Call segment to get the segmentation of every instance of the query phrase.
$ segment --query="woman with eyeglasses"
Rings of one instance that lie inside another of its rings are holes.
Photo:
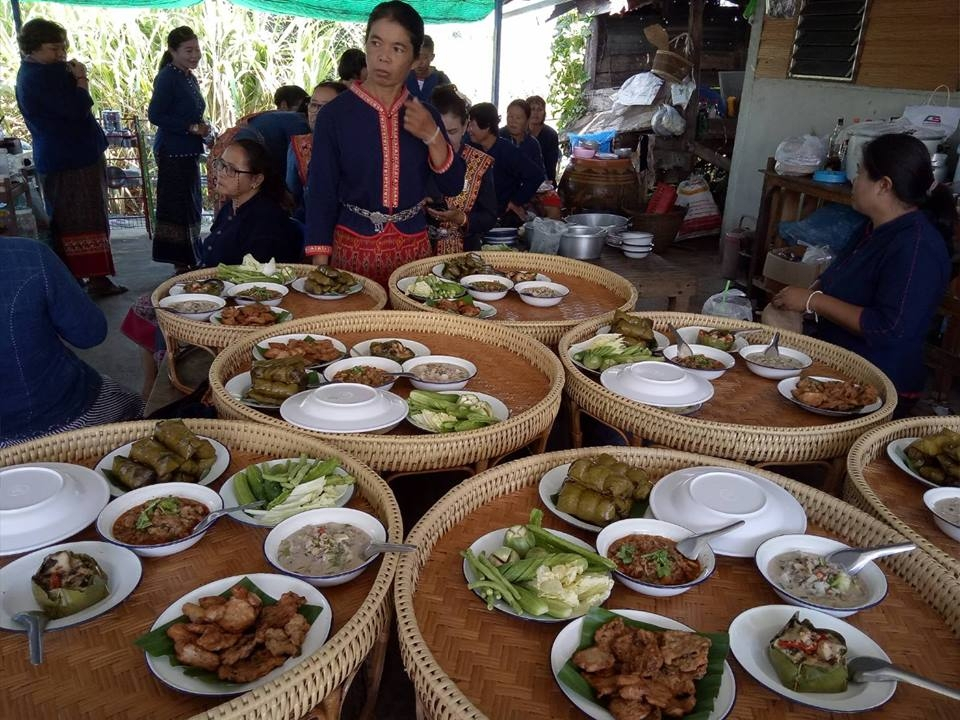
[[[354,84],[320,113],[316,120],[306,196],[306,250],[316,264],[328,263],[385,284],[396,267],[431,254],[424,209],[428,179],[433,178],[441,194],[454,197],[464,189],[464,162],[451,146],[438,111],[410,97],[404,84],[423,43],[424,27],[422,18],[409,4],[396,0],[378,4],[368,18],[366,33],[367,80]]]
[[[55,250],[76,278],[86,285],[88,294],[95,297],[119,294],[126,291],[125,287],[113,283],[108,276],[116,274],[110,244],[106,194],[106,175],[104,153],[107,143],[103,132],[93,115],[87,68],[79,61],[67,59],[68,42],[65,29],[57,23],[38,18],[25,23],[17,37],[23,59],[16,80],[17,103],[33,139],[33,160],[41,181],[51,223],[50,229]]]

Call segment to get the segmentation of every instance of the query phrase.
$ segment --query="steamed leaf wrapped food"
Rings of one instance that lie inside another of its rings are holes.
[[[616,310],[611,325],[610,332],[622,335],[627,345],[644,345],[655,350],[656,342],[653,330],[653,324],[652,319],[630,314],[620,310]]]
[[[180,468],[182,462],[180,457],[160,443],[152,438],[143,438],[133,443],[131,448],[129,458],[133,461],[150,468],[156,473],[158,482],[166,482],[173,473]]]
[[[556,500],[558,509],[592,524],[602,526],[629,516],[636,510],[635,503],[645,504],[653,485],[644,469],[620,462],[608,453],[579,459],[572,463]]]
[[[911,466],[920,476],[937,485],[960,486],[960,434],[943,427],[938,433],[919,438],[910,444],[904,451]]]
[[[158,482],[199,482],[209,473],[216,461],[216,450],[211,442],[196,435],[180,419],[158,421],[151,437],[141,438],[132,444],[128,457],[115,456],[111,469],[112,474],[127,490]]]
[[[606,525],[619,519],[619,512],[617,507],[611,499],[593,490],[586,488],[576,482],[566,482],[562,487],[556,504],[559,510],[596,525]]]
[[[178,419],[160,421],[154,429],[153,438],[185,460],[198,454],[206,457],[215,457],[215,451],[213,447],[208,441],[200,439],[186,427],[182,420]]]
[[[85,554],[63,550],[48,555],[32,578],[32,594],[43,611],[50,617],[55,619],[74,614],[91,606],[108,596],[109,590],[107,585],[108,577],[93,557]]]
[[[781,682],[788,688],[797,692],[822,693],[836,693],[846,691],[848,676],[846,658],[847,649],[844,637],[832,630],[815,628],[809,620],[800,620],[798,611],[770,642],[767,654]]]
[[[112,471],[127,489],[134,489],[157,482],[157,474],[152,468],[133,461],[128,458],[120,456],[115,456],[112,466]]]
[[[251,387],[245,396],[249,400],[268,405],[280,405],[284,400],[301,391],[307,389],[308,382],[307,361],[303,356],[297,355],[286,357],[254,362],[251,372]]]

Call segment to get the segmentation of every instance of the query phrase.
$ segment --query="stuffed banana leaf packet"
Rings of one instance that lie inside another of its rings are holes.
[[[834,631],[816,628],[809,620],[799,620],[799,612],[794,614],[790,620],[778,634],[772,638],[768,647],[768,657],[783,685],[796,692],[811,693],[838,693],[847,690],[848,674],[846,657],[847,651],[846,641],[842,635]]]
[[[279,405],[289,397],[307,388],[308,384],[307,360],[301,355],[259,361],[255,361],[251,370],[251,387],[246,396],[250,400],[267,404]]]
[[[652,488],[652,483],[644,469],[617,461],[612,455],[602,454],[576,460],[569,469],[556,502],[559,510],[596,525],[605,525],[628,516],[635,501],[647,499]]]
[[[611,325],[610,332],[622,335],[627,346],[640,344],[648,346],[651,350],[656,349],[656,341],[653,329],[652,319],[629,314],[621,310],[616,310]]]
[[[62,618],[79,612],[106,598],[109,592],[107,575],[93,557],[85,554],[62,550],[46,556],[37,572],[32,576],[32,593],[40,608],[52,619]]]

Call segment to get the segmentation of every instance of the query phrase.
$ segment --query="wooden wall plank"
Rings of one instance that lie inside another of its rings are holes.
[[[796,29],[796,19],[791,19],[764,17],[760,45],[758,49],[756,76],[761,77],[782,79],[786,78]]]

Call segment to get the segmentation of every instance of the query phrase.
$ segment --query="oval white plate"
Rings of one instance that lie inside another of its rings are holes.
[[[285,309],[277,307],[268,307],[268,308],[274,315],[276,319],[275,324],[280,324],[293,319],[293,314],[289,311]],[[223,325],[221,319],[222,309],[210,315],[209,321],[213,324],[218,325]],[[233,327],[241,327],[249,329],[261,329],[268,326],[252,325],[234,325]]]
[[[860,712],[880,707],[893,696],[897,683],[893,681],[861,683],[849,683],[847,690],[841,693],[802,693],[791,690],[782,684],[767,656],[767,648],[770,641],[799,610],[799,618],[809,620],[816,627],[840,632],[847,644],[847,659],[865,656],[890,660],[885,652],[863,632],[842,620],[813,609],[798,608],[790,605],[769,605],[749,609],[737,616],[730,625],[729,631],[731,651],[745,671],[758,682],[777,694],[799,703],[826,711],[846,713]]]
[[[671,343],[668,337],[664,334],[654,330],[653,332],[656,343],[656,347],[653,352],[662,352],[664,348],[668,347]],[[596,331],[595,336],[598,335],[607,334],[611,333],[611,325],[603,325]]]
[[[225,507],[235,507],[241,504],[235,495],[234,482],[238,472],[226,479],[219,492]],[[241,523],[261,527],[272,527],[275,525],[264,523],[259,516],[252,516],[241,510],[227,513],[233,519]],[[355,484],[344,485],[345,491],[341,496],[331,507],[344,507],[354,495]],[[255,464],[262,468],[269,467],[292,460],[296,461],[300,458],[288,458],[268,461]],[[341,468],[337,468],[334,474],[343,475],[349,474]]]
[[[338,300],[363,291],[364,286],[362,282],[358,282],[348,288],[346,292],[342,293],[324,294],[316,294],[308,292],[305,287],[306,277],[299,277],[291,283],[291,287],[297,291],[307,295],[312,298],[320,300]]]
[[[378,342],[397,341],[413,352],[415,357],[427,356],[431,354],[430,348],[421,343],[403,338],[394,337],[392,338],[376,338],[359,342],[350,349],[350,356],[355,357],[360,357],[371,356],[370,347],[373,343]]]
[[[703,532],[736,519],[745,519],[745,525],[712,540],[710,544],[716,554],[734,557],[753,557],[760,544],[771,537],[784,534],[801,534],[806,531],[807,519],[802,505],[786,490],[766,479],[748,472],[726,468],[705,466],[679,470],[665,476],[655,483],[650,495],[650,510],[655,518],[683,526],[694,532]]]
[[[168,294],[171,296],[176,296],[185,293],[184,287],[186,283],[177,283],[171,287]],[[224,285],[222,291],[218,297],[227,298],[231,289],[235,287],[236,284],[228,281],[222,281]]]
[[[488,555],[503,545],[504,538],[507,528],[502,528],[487,533],[472,543],[469,549],[477,556],[481,551]],[[573,618],[558,619],[547,615],[539,616],[532,616],[525,613],[518,614],[505,602],[501,600],[494,603],[494,608],[509,615],[523,619],[546,623],[564,623],[569,621]],[[551,529],[550,532],[587,550],[594,551],[592,547],[578,538],[560,531]],[[462,565],[464,576],[468,584],[475,582],[479,578],[465,558]],[[477,606],[477,611],[487,612],[485,607]]]
[[[422,301],[444,299],[457,299],[465,297],[468,294],[466,288],[462,288],[463,292],[458,296],[451,298],[434,298],[433,296],[427,297],[408,293],[408,289],[413,285],[419,276],[410,276],[401,278],[397,282],[397,288],[402,292],[412,298]],[[459,284],[457,281],[441,278],[447,282],[455,284]]]
[[[442,391],[436,391],[442,394],[451,394],[455,395],[470,394],[477,396],[481,400],[490,404],[493,413],[500,423],[509,418],[509,409],[501,400],[489,394],[467,390],[446,390]],[[406,418],[411,424],[420,429],[430,433],[437,433],[437,432],[415,421],[408,413]]]
[[[453,282],[458,282],[446,277],[442,274],[444,265],[443,263],[438,263],[432,267],[432,274],[445,280],[449,280]],[[541,273],[537,273],[534,279],[541,282],[551,282],[551,279],[547,276]]]
[[[850,417],[868,414],[880,409],[884,400],[879,399],[873,403],[858,409],[845,411],[822,409],[805,404],[793,397],[792,391],[803,377],[796,376],[780,380],[777,385],[778,392],[789,401],[807,411],[819,415],[831,417]],[[807,376],[815,380],[826,381],[836,381],[838,379],[820,376]]]
[[[239,402],[251,408],[276,411],[280,408],[280,404],[274,405],[260,403],[246,399],[245,395],[252,385],[251,373],[248,371],[233,377],[224,384],[224,388],[229,395]],[[309,390],[326,383],[321,373],[314,371],[308,372],[308,382]]]
[[[698,408],[712,398],[715,392],[712,384],[708,380],[688,372],[691,382],[691,391],[684,395],[668,398],[648,394],[626,385],[621,378],[621,374],[630,364],[612,366],[601,373],[600,381],[603,386],[627,399],[665,409],[684,409],[692,407]]]
[[[216,454],[216,459],[214,464],[204,477],[199,481],[199,485],[209,485],[219,478],[222,473],[228,468],[230,460],[229,450],[222,444],[211,438],[198,435],[200,439],[209,441],[214,447]],[[109,482],[111,497],[118,497],[128,491],[115,485],[107,477],[103,470],[111,470],[114,458],[118,456],[128,457],[133,441],[114,450],[102,458],[94,468]]]
[[[583,618],[577,618],[571,622],[558,633],[551,649],[551,667],[555,680],[568,699],[593,720],[613,720],[613,715],[603,707],[590,701],[569,689],[559,678],[560,671],[579,648]],[[733,708],[736,696],[736,681],[728,660],[724,662],[724,667],[718,694],[714,701],[714,707],[707,720],[721,720],[729,715]],[[668,617],[638,610],[624,609],[610,610],[626,618],[650,624],[666,629],[693,632],[692,628]]]
[[[300,407],[301,402],[311,390],[307,390],[288,398],[280,407],[280,416],[291,425],[318,432],[333,433],[373,433],[386,432],[401,422],[407,413],[407,404],[405,400],[390,392],[383,392],[390,404],[389,411],[378,417],[356,421],[327,420],[303,413]]]
[[[306,598],[307,604],[323,607],[321,613],[310,627],[305,638],[299,655],[290,658],[281,666],[253,682],[242,684],[223,682],[206,682],[198,678],[186,675],[186,667],[181,665],[171,665],[169,657],[154,657],[145,652],[146,663],[157,678],[172,688],[196,695],[230,695],[243,693],[269,683],[318,651],[329,637],[332,620],[332,610],[329,603],[321,592],[305,582],[285,575],[264,573],[253,573],[226,578],[209,583],[188,593],[169,606],[158,618],[152,626],[152,630],[183,615],[182,606],[188,602],[194,602],[202,597],[221,594],[246,577],[268,595],[278,600],[285,591],[292,591]]]
[[[905,453],[906,448],[918,439],[917,437],[909,437],[892,441],[887,445],[886,450],[888,456],[894,464],[909,475],[928,487],[933,488],[942,487],[924,478],[912,469]]]
[[[64,549],[88,555],[96,560],[107,576],[108,596],[86,609],[59,619],[50,619],[46,627],[47,631],[63,628],[82,623],[109,611],[130,595],[139,583],[142,572],[141,560],[128,549],[104,542],[94,541],[83,541],[47,547],[20,558],[0,569],[0,628],[26,633],[25,628],[13,620],[13,616],[21,611],[40,610],[40,606],[33,597],[31,580],[47,555]]]
[[[329,340],[337,350],[341,352],[340,358],[325,362],[311,365],[311,367],[320,367],[343,357],[347,355],[347,349],[345,344],[335,338],[326,335],[306,333],[296,333],[271,337],[254,345],[252,352],[254,359],[259,360],[263,360],[268,359],[263,355],[269,348],[269,343],[284,344],[294,340],[304,340],[309,338],[317,341],[324,340]]]
[[[567,463],[553,468],[543,475],[538,486],[540,499],[550,512],[573,526],[598,534],[602,528],[582,520],[558,509],[551,497],[559,493],[572,463]]]
[[[101,473],[79,465],[53,462],[28,463],[27,465],[52,469],[62,474],[65,481],[64,490],[56,497],[56,502],[69,503],[71,508],[68,521],[49,524],[38,522],[25,531],[14,533],[8,529],[9,525],[0,519],[0,556],[16,554],[42,548],[71,536],[92,524],[110,499],[111,485]],[[16,488],[1,487],[3,493],[16,492]],[[9,466],[6,470],[17,466]]]

